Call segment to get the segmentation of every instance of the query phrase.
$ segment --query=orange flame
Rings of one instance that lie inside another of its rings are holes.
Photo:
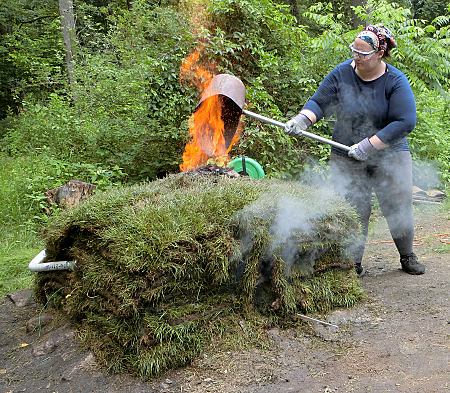
[[[189,120],[189,132],[191,140],[186,146],[183,155],[183,163],[179,166],[182,172],[193,170],[208,163],[208,160],[213,159],[218,166],[219,163],[224,165],[228,160],[228,153],[239,138],[239,130],[238,130],[227,148],[224,133],[224,122],[222,118],[222,105],[220,97],[213,95],[202,102]],[[180,71],[180,77],[181,81],[188,80],[196,86],[198,90],[202,93],[212,80],[213,76],[214,65],[208,65],[212,70],[208,70],[205,65],[200,64],[202,48],[200,48],[191,53],[182,64]]]

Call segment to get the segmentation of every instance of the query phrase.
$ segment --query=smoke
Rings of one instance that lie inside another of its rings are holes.
[[[179,2],[179,6],[183,13],[190,16],[190,20],[191,32],[195,35],[199,34],[203,28],[207,28],[209,26],[210,22],[207,9],[209,1],[207,0],[182,0]]]
[[[409,152],[393,152],[385,151],[376,158],[370,159],[366,162],[358,162],[343,156],[332,155],[329,165],[324,165],[311,161],[304,172],[297,178],[298,182],[312,189],[312,194],[302,198],[289,193],[274,193],[270,191],[248,207],[251,216],[263,219],[270,223],[270,243],[266,251],[266,262],[274,255],[279,255],[285,263],[288,278],[294,265],[303,273],[312,273],[315,263],[326,250],[320,248],[323,234],[318,232],[318,222],[333,215],[332,205],[346,200],[355,210],[361,222],[361,231],[351,227],[345,235],[337,226],[335,235],[327,233],[329,244],[333,243],[342,247],[340,258],[345,257],[357,264],[362,262],[371,214],[373,207],[378,205],[388,224],[390,232],[400,254],[407,254],[413,252],[414,222],[411,199],[412,189],[412,163]],[[438,184],[437,170],[432,164],[414,161],[415,172],[421,175],[420,186],[429,187]],[[252,227],[248,227],[246,232],[242,233],[241,241],[246,252],[251,250],[256,238],[251,235]],[[301,250],[302,242],[319,246],[308,251]],[[264,266],[264,271],[270,271],[270,266]]]
[[[438,188],[442,186],[440,178],[439,173],[438,165],[433,161],[417,160],[413,160],[413,184],[421,189],[426,190],[434,188]]]
[[[439,179],[436,167],[429,162],[411,161],[410,153],[405,151],[393,152],[388,150],[380,152],[366,162],[359,162],[350,160],[346,157],[333,154],[327,168],[311,165],[311,168],[301,175],[300,181],[313,186],[322,192],[336,193],[349,202],[356,210],[362,224],[362,234],[348,234],[354,237],[346,250],[346,254],[356,263],[361,263],[368,233],[368,226],[373,206],[378,205],[388,224],[391,235],[400,254],[404,255],[413,252],[414,222],[411,199],[413,179],[410,173],[414,173],[414,183],[420,187],[428,188],[439,185]]]
[[[294,264],[302,274],[313,274],[315,263],[323,253],[327,252],[331,243],[343,247],[346,242],[346,235],[340,222],[336,219],[334,207],[335,203],[342,203],[332,188],[328,188],[318,174],[304,172],[308,178],[308,187],[284,187],[280,181],[280,188],[272,188],[253,203],[245,207],[239,219],[241,249],[243,256],[253,252],[260,239],[261,222],[268,230],[268,238],[265,243],[262,258],[261,268],[263,275],[271,272],[271,262],[275,256],[281,257],[284,262],[286,276],[289,277]],[[331,230],[323,230],[329,221],[334,222],[336,233]],[[304,189],[304,195],[298,193],[298,189]],[[311,187],[314,182],[315,186]]]
[[[293,232],[301,232],[302,234],[309,235],[312,229],[311,224],[312,220],[319,217],[322,214],[318,211],[307,209],[306,203],[302,200],[293,198],[288,196],[283,196],[276,202],[276,212],[271,231],[274,241],[274,247],[277,243],[281,242],[290,237]]]
[[[275,215],[270,229],[271,237],[271,243],[269,249],[270,254],[279,254],[285,263],[285,275],[289,278],[292,267],[295,263],[300,264],[299,268],[305,274],[313,273],[315,260],[319,257],[320,249],[316,248],[308,251],[300,250],[299,241],[306,243],[309,242],[318,242],[319,238],[316,223],[330,213],[328,206],[331,200],[328,192],[323,189],[317,189],[314,196],[315,202],[312,207],[310,201],[289,196],[282,196],[276,201],[275,208]]]

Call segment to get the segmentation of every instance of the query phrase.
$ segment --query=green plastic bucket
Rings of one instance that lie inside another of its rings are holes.
[[[247,175],[254,179],[260,179],[265,177],[264,171],[261,165],[257,161],[253,159],[248,157],[242,156],[243,157],[238,157],[229,162],[227,166],[231,168],[241,175]]]

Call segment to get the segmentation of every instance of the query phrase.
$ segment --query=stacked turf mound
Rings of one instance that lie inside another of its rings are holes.
[[[78,324],[81,336],[94,352],[98,361],[113,371],[130,371],[146,377],[189,363],[215,337],[231,329],[234,323],[251,315],[270,315],[273,321],[288,317],[295,312],[325,311],[335,307],[353,305],[361,296],[362,292],[345,252],[359,229],[354,211],[341,199],[295,183],[268,180],[258,181],[247,178],[231,178],[190,173],[171,176],[151,183],[98,194],[74,209],[62,213],[49,224],[45,232],[48,260],[76,260],[76,269],[72,272],[38,273],[36,280],[36,291],[40,302],[57,306]]]

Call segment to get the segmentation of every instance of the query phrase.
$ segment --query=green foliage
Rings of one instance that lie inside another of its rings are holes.
[[[0,6],[0,119],[5,117],[10,109],[15,113],[20,110],[21,102],[26,96],[30,99],[30,94],[37,100],[44,100],[50,92],[60,89],[64,83],[64,58],[57,2],[13,0],[14,1],[3,1]]]
[[[291,138],[278,128],[264,126],[260,122],[249,119],[244,119],[246,125],[244,134],[234,152],[238,155],[244,155],[256,158],[264,168],[265,172],[268,176],[285,177],[291,177],[300,171],[303,165],[308,149],[305,145],[300,145],[305,142],[294,138]],[[260,78],[256,78],[252,87],[248,88],[247,93],[247,98],[250,103],[248,107],[250,110],[281,121],[285,121],[284,117],[281,112],[274,103],[272,97],[265,88]]]
[[[48,190],[62,185],[73,179],[79,179],[96,185],[99,190],[104,190],[116,185],[123,180],[124,174],[118,166],[107,168],[98,165],[86,163],[66,162],[43,154],[38,156],[32,156],[13,159],[0,154],[1,169],[0,174],[0,226],[5,230],[30,223],[37,222],[47,222],[48,214],[51,210],[44,193]]]
[[[189,26],[182,15],[170,7],[162,8],[150,6],[145,2],[135,1],[131,13],[125,14],[118,19],[116,29],[111,37],[111,41],[119,58],[120,68],[128,74],[126,80],[117,82],[115,72],[109,73],[103,90],[99,89],[100,99],[102,92],[112,95],[110,100],[106,99],[103,104],[110,116],[117,116],[120,120],[125,117],[119,112],[125,108],[131,108],[134,113],[130,116],[134,121],[130,124],[130,128],[137,124],[144,128],[128,143],[132,148],[122,149],[126,155],[123,166],[126,172],[138,179],[147,178],[153,179],[169,172],[178,171],[182,151],[187,139],[187,120],[196,105],[197,93],[180,84],[179,79],[179,68],[192,43]],[[123,106],[124,102],[114,102],[119,95],[132,104]],[[110,101],[117,106],[109,111]],[[111,65],[116,64],[116,60],[111,58]],[[131,128],[127,137],[134,135]],[[135,92],[129,89],[135,86]],[[87,84],[92,83],[88,77]],[[92,99],[90,92],[87,98]],[[120,154],[120,148],[115,154]]]
[[[34,226],[28,223],[34,215],[39,213],[37,206],[30,206],[30,202],[27,198],[28,192],[26,179],[33,173],[39,173],[37,162],[31,159],[23,158],[13,160],[0,154],[0,296],[30,286],[32,277],[28,269],[28,264],[35,255],[44,247],[38,235]]]
[[[448,0],[412,0],[411,2],[414,18],[417,19],[431,21],[437,17],[445,14],[448,10],[449,4]]]
[[[315,83],[311,83],[309,93],[312,94],[324,76],[339,63],[345,60],[349,57],[348,44],[352,42],[358,30],[350,27],[342,22],[340,14],[336,15],[331,4],[317,3],[304,13],[304,17],[312,21],[324,31],[318,35],[309,39],[305,50],[312,54],[308,59],[307,65],[309,74],[315,76]]]
[[[171,9],[151,8],[143,2],[134,2],[133,11],[117,17],[114,28],[108,39],[109,50],[96,54],[83,53],[81,64],[77,68],[77,84],[74,94],[77,100],[73,103],[59,95],[51,94],[47,103],[26,103],[23,113],[15,120],[7,140],[8,150],[14,155],[44,151],[48,154],[69,161],[94,163],[102,162],[104,166],[119,166],[133,179],[154,178],[170,171],[177,171],[182,149],[186,141],[186,121],[195,106],[194,93],[179,85],[178,70],[182,59],[188,50],[189,36],[186,25],[180,15]]]
[[[312,80],[302,66],[305,61],[305,53],[301,50],[307,37],[303,28],[297,25],[287,6],[271,1],[244,1],[224,0],[212,2],[209,8],[212,27],[201,34],[201,41],[206,43],[206,57],[219,66],[217,71],[235,74],[247,85],[248,109],[284,121],[288,117],[299,111],[302,102],[306,101],[308,88]],[[249,119],[238,147],[232,153],[251,156],[257,159],[264,167],[268,176],[289,177],[300,171],[306,157],[312,150],[310,143],[287,137],[281,130],[261,125]]]
[[[39,206],[31,206],[27,197],[29,191],[27,178],[32,174],[38,176],[42,174],[44,161],[37,165],[37,161],[29,158],[25,158],[12,159],[1,155],[0,176],[0,225],[3,233],[25,225],[34,215],[39,213]],[[46,185],[39,185],[40,188]],[[41,189],[43,193],[46,189]]]
[[[176,8],[166,3],[160,6],[142,1],[135,1],[130,12],[117,2],[105,8],[100,4],[79,3],[84,35],[77,68],[76,102],[69,102],[61,95],[51,94],[47,103],[33,99],[24,100],[24,111],[18,119],[4,124],[12,130],[6,140],[8,151],[18,155],[31,151],[42,151],[66,161],[97,163],[110,167],[117,165],[125,171],[131,180],[152,179],[177,170],[187,138],[187,119],[196,105],[198,91],[179,82],[179,67],[186,55],[199,43],[203,46],[202,61],[212,63],[218,72],[228,72],[236,75],[243,80],[247,88],[248,108],[257,112],[284,121],[296,113],[315,90],[322,79],[334,66],[348,57],[348,46],[358,30],[349,26],[349,19],[331,4],[314,4],[302,17],[313,24],[318,35],[308,35],[305,27],[297,25],[287,6],[270,0],[254,1],[220,0],[209,4],[207,21],[201,30],[196,25],[195,36],[190,33],[189,14],[183,7]],[[448,18],[441,16],[428,24],[411,18],[410,10],[383,1],[370,2],[366,6],[355,7],[354,12],[362,21],[383,22],[395,31],[399,47],[393,54],[392,63],[406,73],[417,95],[438,89],[447,90],[449,83]],[[280,130],[246,119],[247,126],[239,144],[232,153],[249,155],[261,162],[269,176],[290,177],[299,173],[310,156],[322,162],[328,157],[329,147],[307,140],[288,137]],[[331,130],[327,122],[322,122],[314,127],[314,132],[328,136]]]
[[[76,16],[76,21],[77,39],[80,46],[83,50],[91,53],[94,51],[101,51],[107,48],[109,43],[107,38],[108,33],[115,23],[115,16],[127,11],[127,0],[115,0],[111,1],[99,0],[78,0],[74,2],[74,12]]]
[[[433,92],[427,93],[423,93],[417,96],[418,122],[416,128],[409,138],[413,154],[420,159],[429,162],[435,162],[443,184],[450,184],[450,166],[449,162],[450,152],[450,134],[448,131],[448,124],[450,124],[450,99],[438,96]]]
[[[35,232],[22,225],[21,227],[9,228],[2,227],[2,231],[0,235],[0,297],[4,297],[6,294],[11,293],[24,288],[28,288],[32,286],[32,275],[28,268],[29,262],[37,255],[39,251],[43,249],[43,243],[39,238]]]
[[[80,122],[77,118],[74,110],[64,98],[56,94],[51,94],[47,103],[33,103],[24,101],[22,114],[18,117],[12,119],[9,127],[11,130],[5,137],[5,143],[2,147],[10,154],[17,156],[46,152],[51,152],[57,156],[65,158],[71,157],[78,148],[82,141],[77,132]]]

